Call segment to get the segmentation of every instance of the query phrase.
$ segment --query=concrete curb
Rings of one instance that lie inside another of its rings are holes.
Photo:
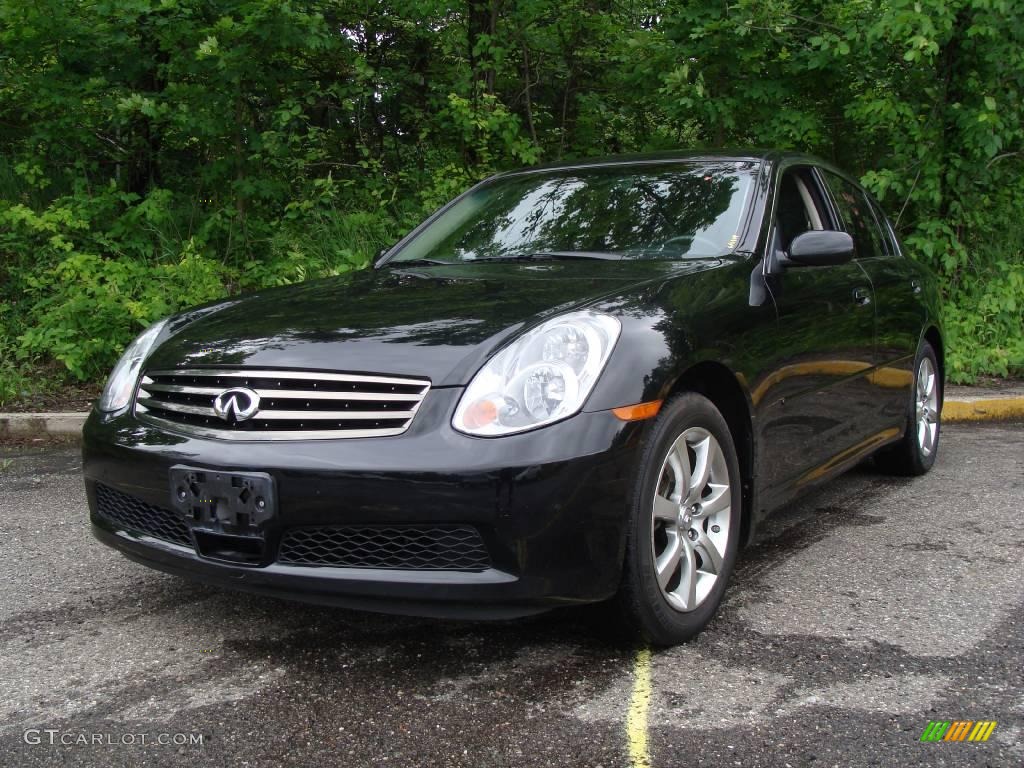
[[[977,396],[958,393],[947,397],[943,405],[942,419],[944,423],[1024,420],[1024,395],[1012,394],[1003,395],[987,390],[983,395]],[[68,412],[47,413],[0,413],[0,440],[9,437],[30,437],[79,438],[88,413]]]
[[[11,437],[41,437],[80,438],[88,413],[70,412],[42,413],[0,413],[0,439]]]
[[[1001,421],[1024,420],[1024,396],[1007,396],[1003,397],[976,397],[952,399],[946,399],[943,404],[942,417],[943,421],[949,423],[988,421]]]

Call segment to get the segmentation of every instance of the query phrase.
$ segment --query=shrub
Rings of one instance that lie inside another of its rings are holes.
[[[957,383],[972,383],[978,375],[986,374],[999,376],[1024,375],[1024,265],[1024,261],[1018,260],[1014,262],[1002,261],[996,262],[993,267],[953,292],[946,304],[945,315],[948,354],[947,373],[950,380]]]

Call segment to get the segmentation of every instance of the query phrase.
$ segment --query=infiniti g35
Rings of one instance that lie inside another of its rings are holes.
[[[439,616],[510,617],[571,604],[611,600],[625,626],[660,644],[683,641],[704,627],[720,604],[739,550],[768,512],[871,455],[881,471],[923,475],[937,458],[944,349],[933,276],[907,256],[880,206],[850,176],[816,159],[779,152],[613,158],[523,170],[490,177],[441,209],[361,272],[223,300],[155,323],[127,348],[84,428],[84,472],[94,535],[139,563],[214,584],[268,595],[375,610]]]

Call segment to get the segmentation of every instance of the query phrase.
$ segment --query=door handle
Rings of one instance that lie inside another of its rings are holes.
[[[871,291],[867,288],[860,287],[855,289],[853,292],[853,298],[856,304],[860,306],[865,306],[871,304]]]
[[[911,279],[911,286],[913,294],[920,294],[922,290],[921,282],[917,279]]]

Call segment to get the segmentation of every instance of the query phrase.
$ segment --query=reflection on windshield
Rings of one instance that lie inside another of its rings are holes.
[[[743,213],[755,169],[754,162],[677,163],[643,167],[600,167],[529,173],[501,178],[479,187],[450,208],[399,252],[394,261],[429,259],[451,262],[514,257],[525,254],[554,252],[615,253],[628,258],[693,258],[721,256],[731,252],[738,240]]]

